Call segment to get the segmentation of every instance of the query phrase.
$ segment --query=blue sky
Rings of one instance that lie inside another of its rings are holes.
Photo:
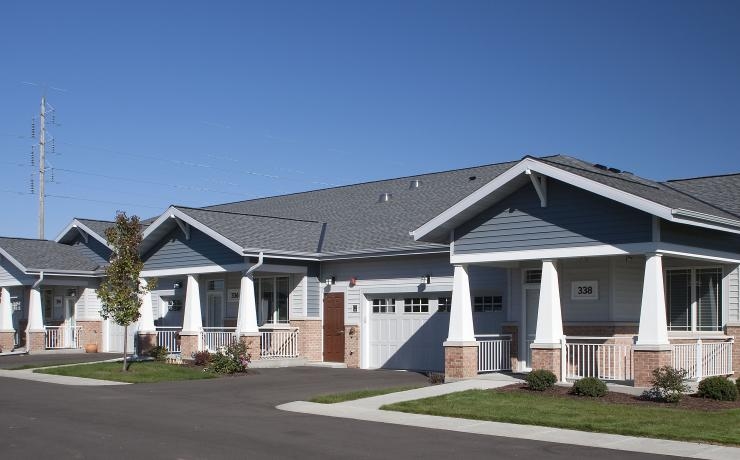
[[[0,162],[4,174],[0,190],[0,235],[36,237],[37,198],[30,194],[30,121],[37,112],[42,88],[22,82],[46,83],[48,100],[56,108],[55,155],[49,155],[55,182],[48,185],[46,238],[53,238],[73,216],[111,220],[118,208],[145,217],[159,214],[170,204],[197,206],[337,185],[517,159],[523,156],[562,153],[628,170],[654,180],[740,172],[740,1],[574,2],[411,1],[179,2],[45,2],[5,1],[0,4]]]

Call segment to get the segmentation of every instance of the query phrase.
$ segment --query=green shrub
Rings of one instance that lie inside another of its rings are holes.
[[[608,391],[606,384],[597,378],[593,377],[586,377],[575,382],[570,392],[573,395],[593,397],[602,397],[606,395]]]
[[[149,352],[149,356],[157,361],[165,361],[169,354],[169,350],[165,347],[159,345],[152,348]]]
[[[737,378],[735,382],[737,387],[738,393],[740,396],[740,378]]]
[[[251,359],[244,342],[235,340],[230,345],[216,353],[211,355],[211,360],[206,369],[207,371],[222,374],[230,374],[246,372]]]
[[[675,403],[679,401],[689,388],[684,382],[688,374],[686,370],[682,369],[676,369],[670,366],[663,366],[653,370],[652,388],[644,392],[642,396],[646,399]]]
[[[529,389],[537,391],[543,391],[552,388],[557,381],[557,378],[553,372],[545,369],[538,369],[530,372],[525,378]]]
[[[724,377],[718,376],[714,376],[703,379],[698,386],[698,396],[721,401],[735,401],[738,396],[738,389],[736,384]]]
[[[205,366],[209,364],[211,360],[211,355],[209,351],[206,350],[202,351],[196,352],[192,354],[193,359],[196,366]]]

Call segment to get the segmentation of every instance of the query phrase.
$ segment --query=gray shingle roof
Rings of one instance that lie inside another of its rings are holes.
[[[46,240],[0,237],[0,247],[27,269],[34,270],[92,272],[99,268],[97,264],[86,257],[75,247],[52,241]]]
[[[207,210],[175,206],[179,210],[237,244],[245,248],[304,253],[313,255],[320,252],[320,248],[323,224],[317,221],[280,218],[258,215],[242,214],[223,211]]]
[[[108,228],[113,227],[115,223],[111,221],[96,220],[92,219],[87,219],[77,218],[77,220],[99,235],[105,240],[105,232]]]
[[[665,185],[689,195],[697,199],[722,209],[740,218],[740,173],[727,175],[674,180],[667,181]]]

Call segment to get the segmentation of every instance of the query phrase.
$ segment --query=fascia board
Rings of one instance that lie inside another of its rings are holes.
[[[11,262],[17,268],[24,273],[28,274],[28,269],[16,259],[11,255],[3,248],[0,247],[0,254],[4,258]]]

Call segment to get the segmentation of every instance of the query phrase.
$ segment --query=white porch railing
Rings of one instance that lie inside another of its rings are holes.
[[[615,341],[627,338],[619,337],[564,337],[561,347],[561,372],[568,379],[580,379],[586,377],[595,377],[602,380],[625,381],[634,380],[633,357],[632,343],[619,343]]]
[[[170,353],[180,353],[179,341],[177,340],[179,332],[183,329],[180,327],[163,327],[160,326],[156,327],[157,335],[157,345],[165,347]]]
[[[703,342],[700,338],[694,343],[672,344],[672,366],[677,369],[683,369],[688,372],[687,379],[701,380],[705,377],[729,375],[733,374],[732,357],[732,347],[734,339],[728,341],[718,342]]]
[[[202,338],[203,349],[211,352],[215,352],[222,348],[231,344],[236,338],[236,327],[203,327]]]
[[[44,326],[45,332],[45,348],[50,349],[79,348],[79,338],[81,327],[79,326]]]
[[[261,348],[260,353],[261,359],[271,359],[294,358],[299,357],[298,346],[298,337],[299,329],[277,329],[265,331],[261,331]]]
[[[511,335],[490,334],[484,335],[476,335],[475,337],[478,344],[478,373],[511,370]]]

